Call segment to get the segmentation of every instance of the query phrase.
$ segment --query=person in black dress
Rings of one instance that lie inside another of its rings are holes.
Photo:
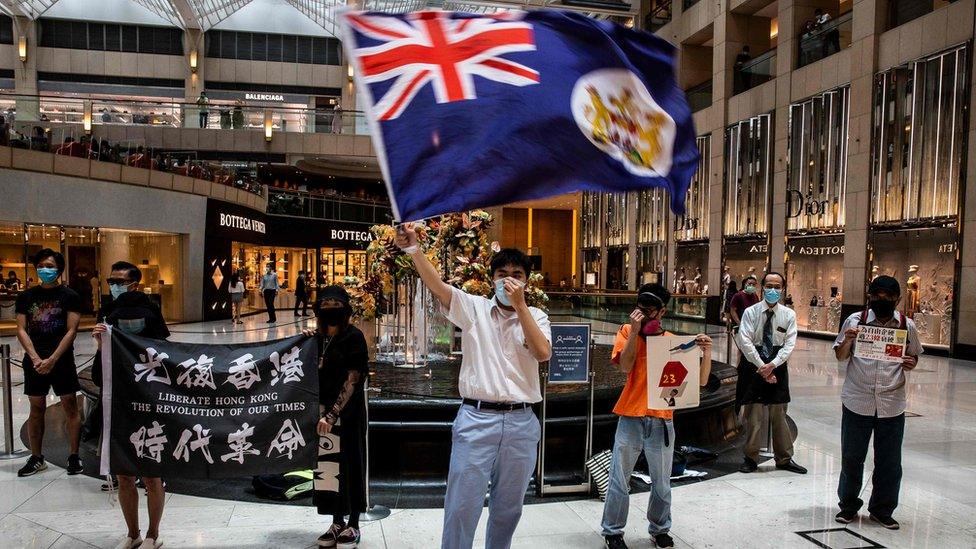
[[[318,337],[319,343],[320,420],[316,429],[320,437],[318,467],[315,472],[313,500],[320,514],[333,516],[332,527],[318,539],[318,547],[356,548],[360,542],[359,515],[366,510],[366,441],[367,427],[365,385],[368,377],[368,355],[366,339],[362,332],[350,323],[352,310],[347,292],[341,286],[330,286],[323,289],[313,307],[317,319],[318,329],[305,331],[306,335]]]

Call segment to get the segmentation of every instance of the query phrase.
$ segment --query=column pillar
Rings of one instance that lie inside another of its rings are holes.
[[[621,273],[621,277],[626,277],[628,290],[636,290],[639,285],[637,277],[637,248],[638,233],[637,228],[637,214],[638,192],[630,192],[628,196],[627,204],[626,229],[628,236],[628,254],[627,269],[626,273]]]
[[[847,187],[845,201],[845,222],[843,268],[843,308],[842,317],[853,310],[862,308],[865,300],[867,260],[868,230],[870,219],[872,113],[873,89],[878,57],[877,47],[879,36],[884,28],[885,9],[879,9],[879,3],[875,0],[856,0],[854,6],[851,54],[851,77],[848,149]]]

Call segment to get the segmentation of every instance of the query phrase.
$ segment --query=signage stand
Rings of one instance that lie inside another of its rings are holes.
[[[590,324],[552,323],[553,353],[548,366],[542,373],[540,414],[541,432],[537,462],[536,481],[536,491],[538,496],[555,494],[588,493],[592,487],[592,480],[584,465],[592,452],[594,409],[595,376],[591,367],[593,346]],[[547,388],[550,383],[557,384],[588,384],[585,438],[582,460],[585,481],[577,484],[559,485],[547,484],[545,478],[546,437],[547,411]],[[563,357],[556,355],[557,349],[573,351],[568,347],[575,344],[577,353],[568,353]],[[579,346],[581,337],[585,347],[580,354]],[[565,339],[561,338],[563,330],[567,332]]]

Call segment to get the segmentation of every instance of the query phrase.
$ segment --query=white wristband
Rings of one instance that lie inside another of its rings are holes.
[[[418,251],[419,249],[417,245],[411,245],[402,249],[403,252],[408,255],[412,255]]]

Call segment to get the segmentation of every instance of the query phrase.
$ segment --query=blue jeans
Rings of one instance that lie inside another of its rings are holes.
[[[671,493],[670,476],[672,469],[674,438],[673,421],[652,417],[632,417],[620,416],[618,421],[610,470],[610,478],[601,527],[603,536],[623,534],[629,511],[629,492],[630,478],[640,453],[644,452],[652,482],[647,510],[648,532],[652,535],[669,532],[671,525]]]
[[[881,518],[890,518],[898,504],[902,469],[901,462],[905,420],[905,414],[889,418],[881,418],[857,414],[843,406],[842,425],[842,467],[838,488],[839,506],[843,511],[856,512],[864,505],[859,496],[862,486],[864,464],[872,434],[874,439],[874,467],[872,477],[872,493],[868,508],[870,513]]]
[[[481,410],[469,405],[463,405],[459,410],[453,426],[453,439],[446,497],[442,549],[468,549],[472,547],[476,529],[484,506],[484,498],[490,482],[489,514],[485,547],[493,549],[508,549],[522,513],[523,499],[536,463],[538,444],[541,432],[539,421],[531,409],[508,412]]]

